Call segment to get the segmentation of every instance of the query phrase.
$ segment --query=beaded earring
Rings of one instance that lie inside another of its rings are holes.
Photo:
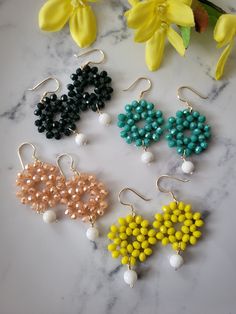
[[[167,127],[168,133],[166,137],[169,147],[176,147],[177,154],[181,155],[183,162],[181,167],[183,172],[188,174],[192,174],[195,168],[193,162],[186,160],[186,158],[194,154],[198,155],[207,149],[209,140],[211,136],[211,130],[210,126],[206,122],[206,117],[202,115],[197,111],[194,111],[193,108],[188,101],[180,97],[180,91],[183,89],[188,89],[203,99],[209,98],[204,96],[192,88],[187,86],[183,86],[178,89],[177,96],[179,100],[187,105],[187,109],[181,111],[177,111],[175,117],[170,117],[168,120]],[[186,136],[185,132],[190,130],[190,136]]]
[[[172,197],[173,201],[168,204],[162,207],[163,214],[159,213],[155,214],[155,220],[153,223],[153,227],[157,230],[156,237],[161,242],[164,247],[170,243],[172,245],[172,249],[176,252],[174,255],[171,255],[169,261],[171,266],[176,269],[180,268],[184,261],[183,257],[181,256],[182,252],[186,249],[187,245],[195,245],[203,233],[197,229],[205,224],[201,218],[201,213],[192,211],[192,206],[181,201],[177,200],[174,194],[171,190],[167,190],[160,186],[160,180],[164,178],[168,178],[182,182],[189,182],[189,180],[185,180],[175,177],[167,175],[162,175],[157,179],[156,184],[159,191],[164,193],[168,193]]]
[[[60,202],[67,206],[65,213],[67,215],[72,219],[80,219],[84,222],[89,222],[91,225],[91,227],[87,229],[86,235],[89,240],[95,241],[99,234],[98,229],[94,226],[96,221],[99,217],[103,216],[108,206],[106,199],[108,193],[103,183],[99,182],[94,175],[83,173],[78,172],[75,167],[73,158],[69,154],[65,153],[57,157],[57,164],[62,176],[66,182],[64,188],[60,192]],[[67,181],[64,173],[60,165],[60,161],[62,157],[69,157],[71,162],[70,169],[74,175],[71,179]]]
[[[154,156],[152,152],[148,151],[148,147],[155,142],[159,141],[161,136],[163,133],[163,128],[164,120],[163,115],[161,111],[155,109],[154,104],[142,99],[143,94],[151,89],[152,84],[150,80],[144,77],[140,77],[130,86],[123,91],[126,91],[133,87],[138,81],[142,80],[146,80],[149,85],[147,89],[141,92],[138,100],[134,100],[129,104],[125,105],[125,113],[118,114],[118,121],[117,123],[118,127],[122,129],[120,135],[129,145],[134,143],[136,147],[142,147],[144,152],[142,153],[141,158],[142,162],[148,164],[154,160]],[[138,123],[144,120],[144,126],[139,128]]]
[[[88,61],[83,65],[78,68],[75,73],[71,74],[71,79],[73,82],[67,85],[68,91],[69,103],[75,103],[77,107],[80,111],[86,111],[89,109],[99,114],[99,122],[103,125],[107,126],[111,124],[111,116],[106,113],[101,112],[105,107],[105,102],[111,99],[111,94],[113,93],[113,89],[111,86],[112,79],[108,75],[106,71],[99,72],[98,68],[95,66],[90,67],[91,64],[100,64],[104,62],[105,56],[104,52],[99,49],[94,49],[74,56],[78,58],[90,54],[94,52],[99,52],[103,58],[99,61]],[[75,136],[76,134],[75,141],[78,146],[83,145],[87,143],[87,139],[86,135],[75,130],[74,129]],[[93,91],[91,93],[85,90],[90,87],[93,87]]]
[[[59,169],[53,165],[43,162],[36,157],[36,149],[34,145],[30,143],[22,143],[18,149],[18,154],[23,171],[22,171],[17,174],[16,185],[21,189],[15,194],[20,200],[22,204],[31,206],[32,209],[38,213],[43,215],[43,220],[47,223],[51,223],[56,221],[56,211],[47,208],[53,208],[60,203],[60,189],[64,186],[63,178],[60,174]],[[33,157],[34,162],[26,165],[23,164],[21,153],[22,148],[28,144],[33,150],[32,159]]]
[[[136,191],[130,188],[125,188],[120,191],[118,198],[119,202],[123,205],[130,207],[131,213],[124,218],[122,217],[118,219],[118,224],[114,224],[110,226],[110,231],[107,236],[110,241],[113,242],[108,245],[108,251],[110,251],[113,258],[121,258],[121,265],[128,265],[128,270],[124,274],[124,282],[132,287],[137,280],[137,273],[132,268],[136,263],[138,261],[142,263],[146,260],[146,258],[152,254],[151,246],[155,244],[157,241],[155,237],[155,232],[152,228],[151,230],[148,220],[143,219],[143,217],[136,214],[133,204],[123,202],[121,199],[121,194],[126,191],[130,191],[132,192],[145,201],[149,201],[150,199],[145,198]]]

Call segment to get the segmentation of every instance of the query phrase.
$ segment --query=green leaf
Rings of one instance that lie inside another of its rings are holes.
[[[181,26],[180,28],[181,34],[185,48],[187,49],[189,45],[190,41],[191,33],[191,28],[189,27],[185,27]]]
[[[199,0],[199,2],[201,2],[203,7],[204,7],[208,14],[209,18],[209,20],[212,26],[216,26],[215,25],[218,19],[221,15],[227,13],[224,10],[217,6],[213,3],[207,0]]]

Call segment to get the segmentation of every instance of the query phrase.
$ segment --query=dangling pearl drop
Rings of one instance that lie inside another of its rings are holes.
[[[150,163],[154,160],[154,156],[152,152],[148,151],[144,151],[141,156],[141,161],[146,164],[149,164]]]
[[[124,272],[124,279],[125,283],[129,285],[132,289],[134,286],[134,285],[138,278],[137,274],[134,270],[128,269],[128,270]]]
[[[194,168],[195,168],[193,163],[190,161],[184,160],[181,167],[182,171],[187,174],[192,174],[194,170]]]
[[[43,221],[46,223],[54,223],[56,220],[57,219],[55,211],[50,209],[50,210],[45,211],[43,214]]]
[[[110,115],[106,113],[99,113],[99,122],[101,125],[108,126],[110,125],[112,120]]]
[[[88,228],[86,232],[86,234],[87,238],[91,241],[95,241],[98,237],[99,236],[99,232],[97,228],[93,226],[92,226]]]
[[[76,133],[75,139],[75,143],[79,146],[82,146],[87,144],[88,140],[87,141],[87,136],[85,134],[81,133]]]
[[[171,256],[170,257],[169,261],[171,266],[176,270],[177,270],[183,265],[184,261],[183,257],[179,254],[177,253]]]

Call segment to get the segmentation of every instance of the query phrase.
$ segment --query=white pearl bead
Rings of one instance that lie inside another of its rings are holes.
[[[99,123],[105,126],[109,126],[111,124],[111,120],[112,120],[110,115],[106,113],[101,113],[99,116]]]
[[[80,134],[76,134],[75,139],[76,144],[79,146],[86,145],[87,143],[87,138],[85,134],[79,133]]]
[[[141,161],[146,164],[147,164],[151,163],[154,159],[154,157],[153,153],[149,152],[143,152],[141,156]]]
[[[176,270],[180,268],[184,262],[183,258],[182,256],[178,254],[175,254],[171,256],[169,260],[171,266],[176,269]]]
[[[194,164],[190,161],[184,161],[181,167],[183,172],[187,174],[189,174],[193,173],[194,169]]]
[[[55,211],[53,210],[48,210],[44,212],[43,215],[43,221],[46,223],[51,223],[55,222],[57,218],[56,215]]]
[[[94,227],[91,227],[87,229],[86,234],[87,238],[91,241],[94,241],[98,238],[99,234],[98,229]]]
[[[127,270],[126,272],[125,270],[124,276],[124,280],[126,284],[130,285],[130,286],[132,289],[134,285],[137,280],[138,277],[136,272],[133,270]]]

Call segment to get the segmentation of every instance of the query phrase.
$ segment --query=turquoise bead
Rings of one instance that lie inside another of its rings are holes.
[[[134,120],[132,119],[128,119],[127,122],[127,124],[131,126],[134,125]]]
[[[196,135],[192,135],[190,139],[191,139],[192,142],[197,142],[198,141],[198,137]]]
[[[192,142],[190,142],[187,146],[189,149],[194,150],[196,146],[196,144]]]
[[[168,142],[168,146],[171,147],[175,147],[176,145],[176,141],[174,140],[169,140]]]
[[[133,115],[133,119],[136,121],[139,121],[141,118],[140,114],[136,113]]]
[[[195,149],[195,153],[198,154],[200,154],[202,151],[202,147],[201,146],[197,146]]]
[[[193,129],[197,128],[197,124],[195,122],[191,122],[190,125],[190,130],[195,130]]]
[[[188,122],[192,122],[194,119],[192,115],[188,115],[186,119],[187,119]]]
[[[146,119],[148,116],[147,112],[142,112],[141,114],[141,118],[144,119]]]
[[[127,119],[133,119],[133,113],[132,112],[128,112],[126,115]]]
[[[157,119],[158,124],[161,125],[164,123],[164,119],[161,117]]]
[[[171,134],[168,134],[164,137],[169,141],[169,140],[173,140],[171,139],[173,138]]]
[[[160,127],[159,126],[156,130],[156,133],[159,135],[163,134],[163,129]]]
[[[126,143],[131,144],[132,142],[132,137],[131,136],[127,136],[125,140],[126,140]]]
[[[130,126],[126,124],[124,127],[124,131],[128,132],[132,129],[131,128]]]
[[[153,103],[149,103],[148,101],[147,106],[148,111],[149,110],[153,110],[154,108],[154,104]]]
[[[191,114],[189,110],[190,109],[186,109],[184,110],[183,111],[184,115],[187,116]]]
[[[200,129],[204,129],[204,124],[201,122],[200,121],[197,125],[197,128]]]
[[[191,150],[188,148],[187,147],[184,151],[185,156],[188,157],[192,154],[192,150]]]
[[[204,141],[205,142],[201,142],[200,145],[202,148],[203,149],[205,149],[203,150],[207,149],[208,145],[208,143]]]
[[[184,153],[184,148],[182,147],[177,147],[177,152],[179,155],[183,155]]]
[[[205,125],[204,130],[204,131],[209,132],[210,132],[211,128],[209,125]]]
[[[142,129],[138,129],[140,130],[138,131],[140,136],[143,136],[141,137],[145,136],[146,132],[143,128]]]
[[[126,121],[126,115],[124,114],[119,114],[118,116],[118,120],[125,121]]]
[[[151,143],[150,139],[145,138],[143,142],[144,142],[144,146],[146,147],[150,146]]]
[[[156,112],[154,110],[148,110],[148,116],[153,118],[154,116],[155,118]]]
[[[127,132],[123,130],[123,131],[120,132],[120,136],[123,138],[125,138],[127,136]]]
[[[176,121],[177,124],[179,125],[183,124],[184,120],[181,118],[177,118]]]
[[[205,141],[205,136],[202,134],[201,133],[198,137],[199,142],[201,142]]]
[[[133,108],[132,107],[132,106],[128,104],[128,105],[125,106],[125,111],[127,112],[131,112]]]
[[[177,140],[176,143],[177,146],[182,146],[183,145],[183,141],[181,140]]]
[[[176,135],[178,132],[176,131],[178,130],[174,128],[173,129],[172,128],[170,132],[172,135]]]
[[[193,129],[193,134],[198,136],[199,134],[200,136],[201,132],[199,129],[195,129],[194,131]]]
[[[158,134],[153,134],[152,137],[155,142],[159,141],[160,137]]]
[[[198,118],[200,114],[199,113],[198,111],[193,111],[192,115],[193,115],[194,118]]]
[[[187,137],[184,137],[183,141],[185,145],[188,145],[189,144],[191,140]]]
[[[170,117],[168,120],[168,121],[170,124],[174,124],[176,121],[177,120],[173,117]]]
[[[146,123],[151,124],[152,124],[153,120],[151,117],[147,117],[146,119]]]
[[[198,121],[204,123],[206,121],[206,117],[202,115],[201,115],[198,117]]]
[[[131,133],[131,137],[135,140],[140,138],[138,137],[140,137],[138,132],[135,132]]]
[[[211,133],[209,132],[204,132],[204,136],[207,138],[210,138],[211,137]]]
[[[135,141],[135,145],[138,147],[142,146],[142,140],[141,139],[138,139]]]
[[[178,118],[182,118],[184,115],[183,111],[178,111],[177,110],[176,115]]]
[[[144,108],[145,108],[146,110],[147,104],[146,100],[142,99],[140,102],[140,105]]]
[[[142,113],[143,112],[143,108],[141,106],[137,106],[139,107],[136,107],[136,112],[138,113]]]
[[[185,128],[189,128],[189,122],[185,120],[183,123],[183,125]]]
[[[181,125],[177,125],[176,128],[178,131],[183,131],[184,129],[185,128]]]
[[[163,115],[161,111],[159,110],[157,110],[156,115],[157,118],[161,118]]]
[[[150,139],[152,138],[152,133],[151,132],[147,132],[145,135],[145,138]]]
[[[178,139],[183,139],[184,135],[183,132],[178,132],[177,136],[175,137]]]
[[[122,128],[127,124],[123,121],[119,120],[117,123],[117,126],[120,128]]]
[[[158,128],[158,123],[157,122],[153,122],[152,125],[152,127],[154,130]]]
[[[150,124],[146,124],[148,125],[145,125],[144,129],[149,132],[152,130],[152,126]]]
[[[135,125],[134,124],[131,128],[131,131],[134,132],[138,132],[138,127]]]
[[[134,101],[133,100],[131,104],[135,109],[139,104],[139,102],[135,100]]]

